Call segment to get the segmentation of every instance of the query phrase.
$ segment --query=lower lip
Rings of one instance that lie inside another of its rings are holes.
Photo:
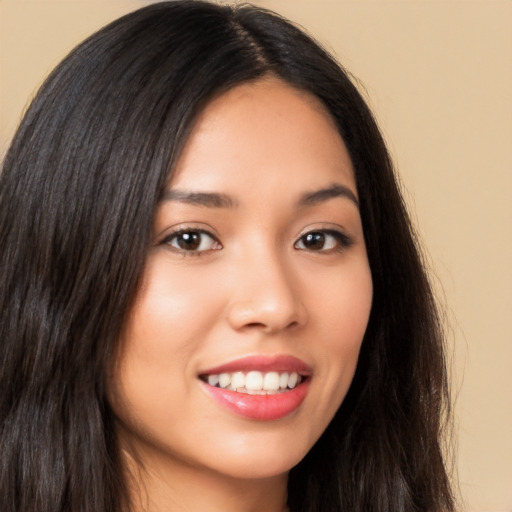
[[[287,391],[269,395],[251,395],[211,386],[205,383],[201,382],[207,392],[215,401],[228,410],[246,418],[263,421],[277,420],[287,416],[299,408],[307,393],[309,386],[309,379],[300,384],[294,389]]]

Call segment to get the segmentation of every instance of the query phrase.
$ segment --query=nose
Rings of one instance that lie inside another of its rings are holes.
[[[253,256],[244,258],[238,267],[238,271],[232,272],[233,288],[228,310],[228,321],[234,330],[257,329],[267,334],[277,333],[290,328],[302,326],[307,322],[307,310],[303,301],[300,279],[290,266],[276,256],[266,257],[257,257]]]

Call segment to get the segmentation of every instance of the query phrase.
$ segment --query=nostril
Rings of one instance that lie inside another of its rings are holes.
[[[253,323],[249,323],[244,327],[253,328],[264,328],[266,327],[265,324],[257,322],[251,322]]]
[[[249,322],[242,327],[245,329],[256,329],[261,330],[268,333],[281,331],[285,329],[295,328],[295,327],[299,326],[299,322],[294,320],[288,323],[276,323],[266,322],[268,323],[260,322]]]
[[[266,293],[254,294],[250,300],[235,300],[229,306],[227,312],[227,319],[232,328],[236,330],[249,329],[253,330],[258,329],[268,333],[281,331],[285,329],[295,328],[305,323],[308,316],[304,305],[298,296],[288,289],[286,294],[274,292],[266,288]]]

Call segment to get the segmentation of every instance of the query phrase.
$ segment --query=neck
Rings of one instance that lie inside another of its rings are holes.
[[[263,509],[267,512],[287,512],[287,474],[257,479],[244,479],[224,475],[205,469],[180,464],[179,469],[168,463],[144,464],[144,469],[130,456],[124,453],[129,473],[129,487],[132,504],[131,512],[200,512],[259,512]]]

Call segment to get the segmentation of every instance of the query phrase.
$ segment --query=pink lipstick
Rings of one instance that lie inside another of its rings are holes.
[[[311,378],[311,368],[304,362],[292,356],[249,356],[200,372],[199,377],[202,385],[205,390],[219,405],[236,414],[251,419],[265,421],[280,419],[290,414],[299,408],[307,393]]]

